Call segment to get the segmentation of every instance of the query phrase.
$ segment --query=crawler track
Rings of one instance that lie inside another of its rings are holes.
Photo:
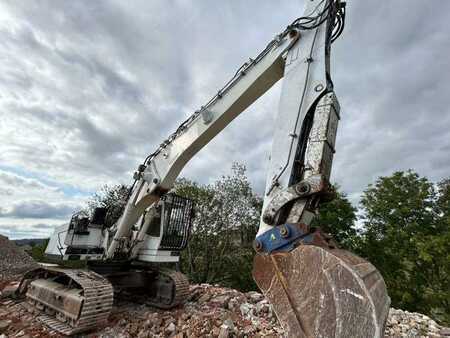
[[[41,268],[28,272],[24,277],[19,288],[19,293],[26,294],[27,302],[40,312],[39,320],[51,328],[65,335],[70,335],[92,329],[106,324],[113,302],[113,287],[107,280],[95,272],[75,269],[65,269],[53,268]]]
[[[189,282],[186,276],[182,273],[177,271],[171,270],[159,270],[159,278],[164,280],[170,290],[170,297],[166,297],[162,298],[160,294],[158,294],[154,297],[147,301],[148,304],[159,308],[165,309],[169,309],[179,305],[185,302],[188,297],[189,293]]]

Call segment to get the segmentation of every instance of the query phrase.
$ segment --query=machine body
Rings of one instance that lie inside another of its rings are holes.
[[[88,260],[91,271],[77,275],[59,268],[31,272],[24,277],[21,289],[35,306],[47,309],[47,323],[65,333],[79,332],[93,325],[93,318],[99,323],[104,321],[112,303],[111,284],[115,290],[125,288],[146,289],[157,307],[169,308],[182,303],[187,296],[188,284],[186,277],[178,271],[159,268],[162,263],[176,263],[189,238],[193,212],[193,202],[170,192],[177,177],[189,160],[243,111],[283,77],[283,83],[275,127],[261,219],[254,246],[256,251],[253,275],[259,287],[272,304],[289,337],[382,337],[389,304],[385,284],[380,274],[370,263],[342,249],[326,234],[310,226],[322,203],[332,197],[329,184],[338,123],[341,116],[340,107],[331,81],[330,56],[332,42],[341,34],[344,26],[345,4],[339,0],[309,0],[306,6],[305,13],[269,42],[259,55],[242,65],[227,84],[209,101],[185,121],[138,167],[122,215],[112,227],[105,227],[106,210],[99,208],[91,216],[75,215],[67,226],[59,227],[50,240],[46,254],[68,260]],[[48,302],[51,294],[56,299],[71,299],[76,305],[69,310],[60,305]],[[79,305],[91,302],[96,291],[99,298],[98,307]]]

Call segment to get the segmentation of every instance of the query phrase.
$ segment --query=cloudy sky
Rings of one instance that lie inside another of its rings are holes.
[[[0,2],[0,233],[15,238],[47,236],[54,226],[67,222],[72,211],[82,206],[92,193],[104,184],[129,183],[132,171],[183,119],[208,100],[228,79],[239,65],[259,52],[274,35],[302,13],[304,0],[275,1],[247,0],[214,1],[205,0],[143,1],[11,1]],[[333,78],[342,109],[333,176],[356,204],[362,190],[377,177],[398,170],[413,168],[434,181],[450,175],[450,84],[448,80],[450,63],[450,44],[448,33],[450,2],[442,0],[351,1],[347,6],[347,24],[344,34],[333,46]],[[263,192],[275,116],[280,90],[280,82],[238,118],[188,165],[182,175],[203,183],[212,181],[230,170],[231,160],[244,163],[256,191]]]

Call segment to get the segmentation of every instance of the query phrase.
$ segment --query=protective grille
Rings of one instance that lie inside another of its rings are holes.
[[[193,202],[186,198],[173,194],[167,194],[162,197],[163,203],[163,228],[164,230],[160,246],[160,249],[173,250],[182,250],[186,247],[190,232],[193,214]]]

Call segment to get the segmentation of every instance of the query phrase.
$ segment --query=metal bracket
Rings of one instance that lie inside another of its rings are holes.
[[[275,251],[280,252],[287,252],[292,250],[300,240],[304,244],[310,244],[313,240],[313,235],[310,231],[310,227],[304,224],[294,224],[288,223],[274,228],[257,237],[254,242],[254,249],[259,252],[271,253]]]
[[[211,111],[205,108],[203,108],[202,107],[201,112],[202,119],[205,124],[209,124],[214,118],[214,113]]]
[[[328,188],[328,181],[321,175],[313,175],[308,178],[297,183],[279,192],[269,201],[267,206],[263,214],[263,221],[267,224],[274,225],[277,215],[282,208],[287,204],[292,201],[296,199],[305,197],[316,194],[322,192]]]

